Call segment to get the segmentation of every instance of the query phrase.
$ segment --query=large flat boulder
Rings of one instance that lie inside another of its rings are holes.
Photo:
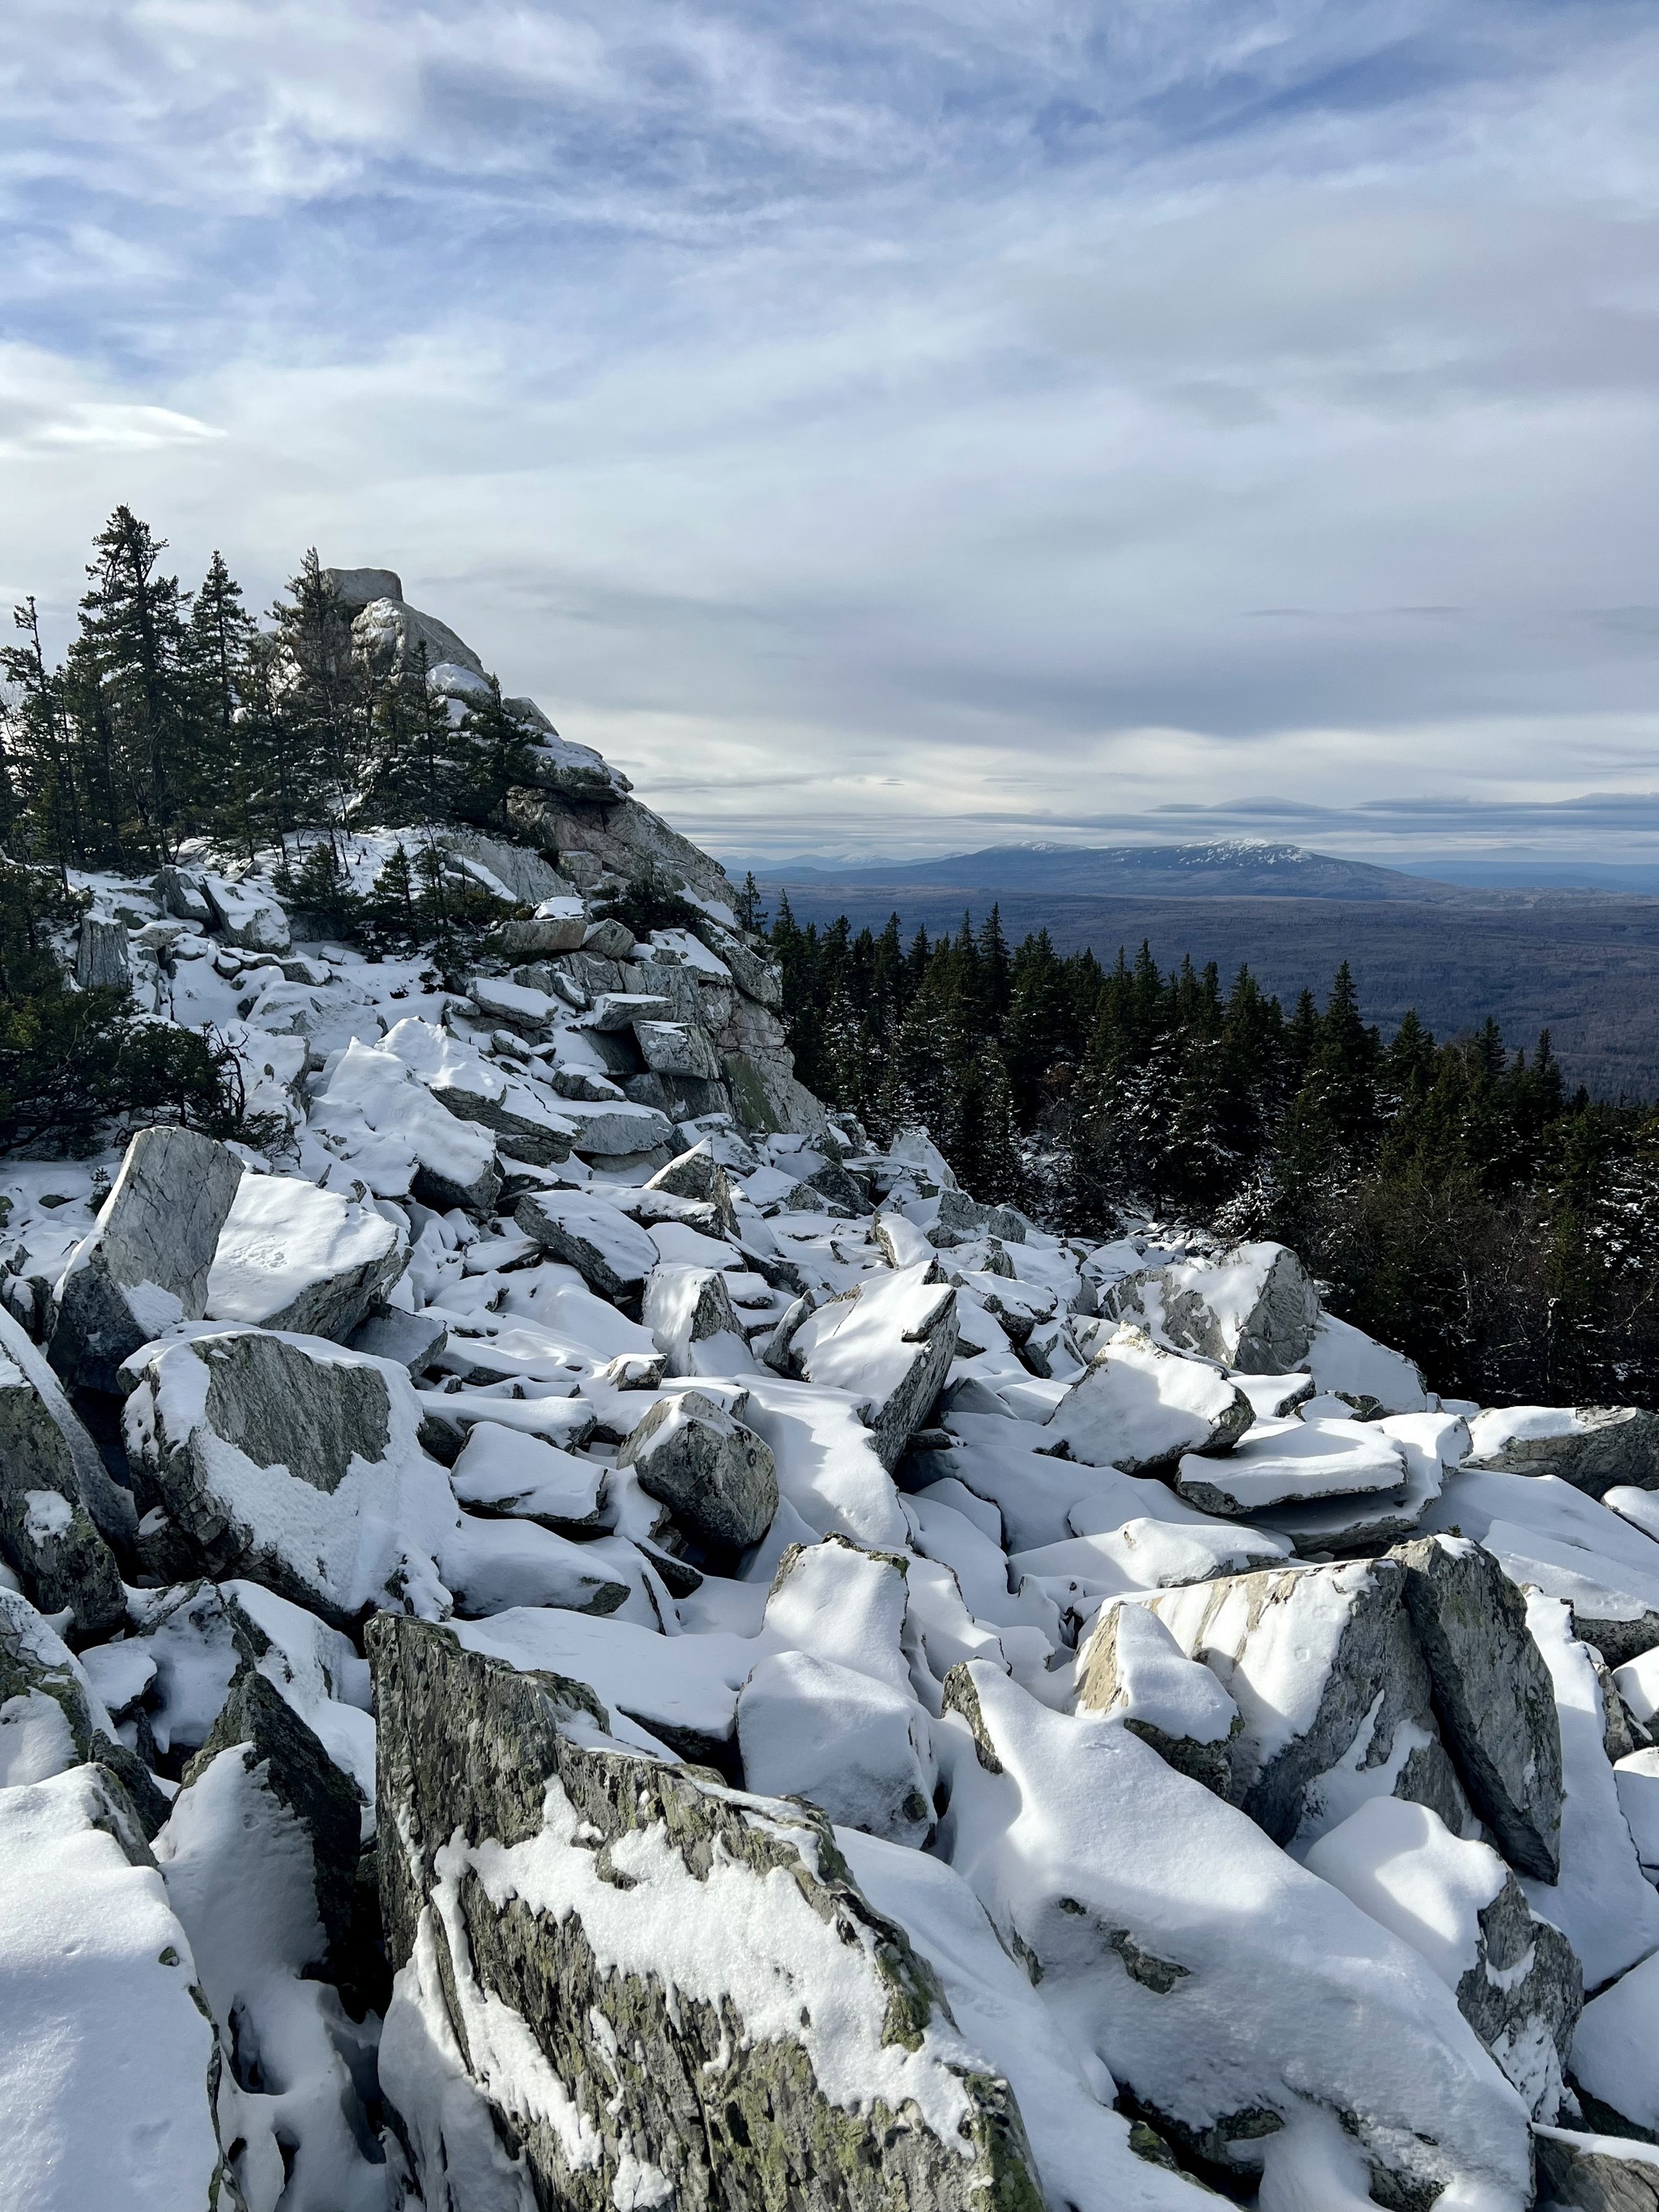
[[[1260,1422],[1224,1460],[1188,1454],[1179,1462],[1174,1485],[1180,1497],[1204,1513],[1248,1518],[1257,1511],[1292,1504],[1298,1507],[1334,1499],[1402,1499],[1408,1477],[1402,1450],[1373,1425],[1345,1419],[1304,1419],[1293,1415],[1285,1420]]]
[[[247,1175],[240,1183],[220,1237],[207,1286],[206,1313],[209,1318],[345,1340],[404,1272],[408,1258],[408,1231],[374,1208],[294,1177]]]
[[[481,1125],[495,1136],[501,1152],[543,1166],[568,1158],[574,1131],[569,1119],[550,1105],[543,1091],[438,1026],[411,1017],[397,1023],[383,1039],[382,1048],[401,1060],[422,1083],[434,1098],[459,1119]]]
[[[0,1550],[41,1612],[72,1614],[76,1643],[96,1642],[125,1623],[125,1598],[117,1559],[101,1529],[120,1541],[137,1533],[131,1499],[107,1475],[95,1446],[70,1406],[54,1372],[12,1316],[0,1310]]]
[[[647,1234],[615,1205],[585,1193],[560,1191],[533,1193],[520,1200],[514,1213],[519,1228],[554,1258],[574,1267],[594,1291],[610,1302],[626,1304],[638,1300],[647,1276],[658,1264],[659,1253]]]
[[[182,1128],[161,1127],[141,1131],[133,1139],[92,1234],[76,1249],[58,1286],[48,1355],[55,1370],[71,1385],[115,1393],[120,1365],[132,1352],[179,1322],[203,1317],[214,1255],[244,1169],[223,1145]]]
[[[423,2188],[483,2203],[505,2144],[524,2163],[538,2197],[586,2212],[612,2212],[617,2203],[885,2208],[895,2203],[1037,2212],[1041,2203],[1012,2093],[949,2025],[938,1982],[898,1929],[867,1907],[820,1815],[712,1788],[687,1769],[624,1752],[608,1735],[608,1716],[590,1689],[554,1675],[519,1674],[418,1623],[386,1614],[368,1631],[380,1709],[382,1893],[395,1990],[381,2047],[381,2077]]]
[[[1472,1421],[1471,1468],[1530,1474],[1553,1474],[1597,1499],[1615,1485],[1659,1489],[1659,1413],[1632,1407],[1517,1407],[1485,1411]]]
[[[1185,1454],[1224,1453],[1237,1443],[1255,1418],[1245,1395],[1208,1364],[1181,1358],[1159,1346],[1141,1329],[1126,1324],[1116,1331],[1066,1393],[1046,1425],[1074,1459],[1133,1474],[1169,1466]]]

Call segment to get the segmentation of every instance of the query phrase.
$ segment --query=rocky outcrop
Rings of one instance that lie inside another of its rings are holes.
[[[465,2191],[500,2143],[526,2166],[539,2197],[599,2212],[626,2201],[762,2209],[780,2201],[877,2210],[896,2202],[1036,2212],[1041,2202],[1012,2094],[953,2033],[936,1979],[899,1932],[864,1904],[820,1815],[712,1789],[685,1768],[627,1754],[608,1740],[608,1716],[588,1689],[556,1676],[522,1674],[462,1649],[442,1631],[384,1615],[368,1632],[380,1710],[382,1896],[396,1985],[383,2051],[383,2080],[422,2185]],[[732,1945],[708,1948],[708,1932],[730,1919]]]
[[[244,1169],[222,1145],[185,1129],[165,1127],[142,1131],[132,1141],[93,1233],[76,1251],[58,1288],[49,1353],[53,1365],[72,1385],[114,1393],[121,1364],[143,1344],[179,1322],[203,1317],[209,1274]]]
[[[955,1293],[933,1263],[894,1272],[835,1297],[805,1317],[791,1338],[788,1357],[793,1372],[809,1380],[858,1393],[884,1465],[894,1468],[914,1432],[924,1421],[949,1372],[958,1335]]]

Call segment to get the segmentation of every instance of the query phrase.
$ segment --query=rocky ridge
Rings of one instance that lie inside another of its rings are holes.
[[[794,1081],[775,971],[719,868],[522,700],[538,746],[504,836],[448,825],[339,834],[348,873],[366,884],[401,841],[498,898],[502,924],[465,975],[319,939],[264,865],[192,849],[151,880],[88,878],[74,965],[82,984],[125,980],[158,1019],[217,1026],[236,1050],[267,1149],[155,1127],[102,1162],[6,1162],[0,1349],[0,1968],[11,2192],[33,2207],[240,2205],[249,2212],[532,2212],[532,2208],[984,2206],[1092,2212],[1231,2201],[1288,2207],[1659,2206],[1659,1432],[1637,1409],[1487,1408],[1440,1401],[1409,1363],[1329,1316],[1292,1253],[1146,1231],[1091,1249],[961,1191],[921,1129],[882,1149]],[[362,655],[385,667],[423,650],[434,692],[461,707],[485,680],[476,655],[382,571],[335,571]],[[608,908],[645,883],[684,902],[676,925],[636,937]]]

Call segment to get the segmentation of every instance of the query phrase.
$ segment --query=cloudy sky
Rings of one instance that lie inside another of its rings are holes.
[[[92,531],[124,499],[167,536],[187,582],[217,544],[261,603],[314,542],[327,562],[386,564],[572,737],[601,746],[671,817],[726,854],[921,852],[1036,837],[1088,842],[1248,831],[1388,859],[1480,853],[1659,860],[1659,14],[1644,0],[52,0],[12,20],[0,61],[0,592],[34,591],[64,633]]]

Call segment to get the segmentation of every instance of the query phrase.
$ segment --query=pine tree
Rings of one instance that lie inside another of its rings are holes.
[[[251,861],[258,845],[254,799],[259,765],[244,701],[257,626],[242,605],[242,592],[216,548],[204,581],[194,597],[184,648],[184,666],[194,694],[202,751],[204,811],[234,837]]]
[[[90,587],[81,602],[83,681],[95,689],[111,729],[111,767],[135,813],[139,840],[157,865],[173,857],[183,819],[195,808],[203,770],[200,725],[186,665],[185,618],[189,601],[175,578],[161,575],[156,566],[166,543],[122,504],[94,540],[95,560],[87,569]]]

